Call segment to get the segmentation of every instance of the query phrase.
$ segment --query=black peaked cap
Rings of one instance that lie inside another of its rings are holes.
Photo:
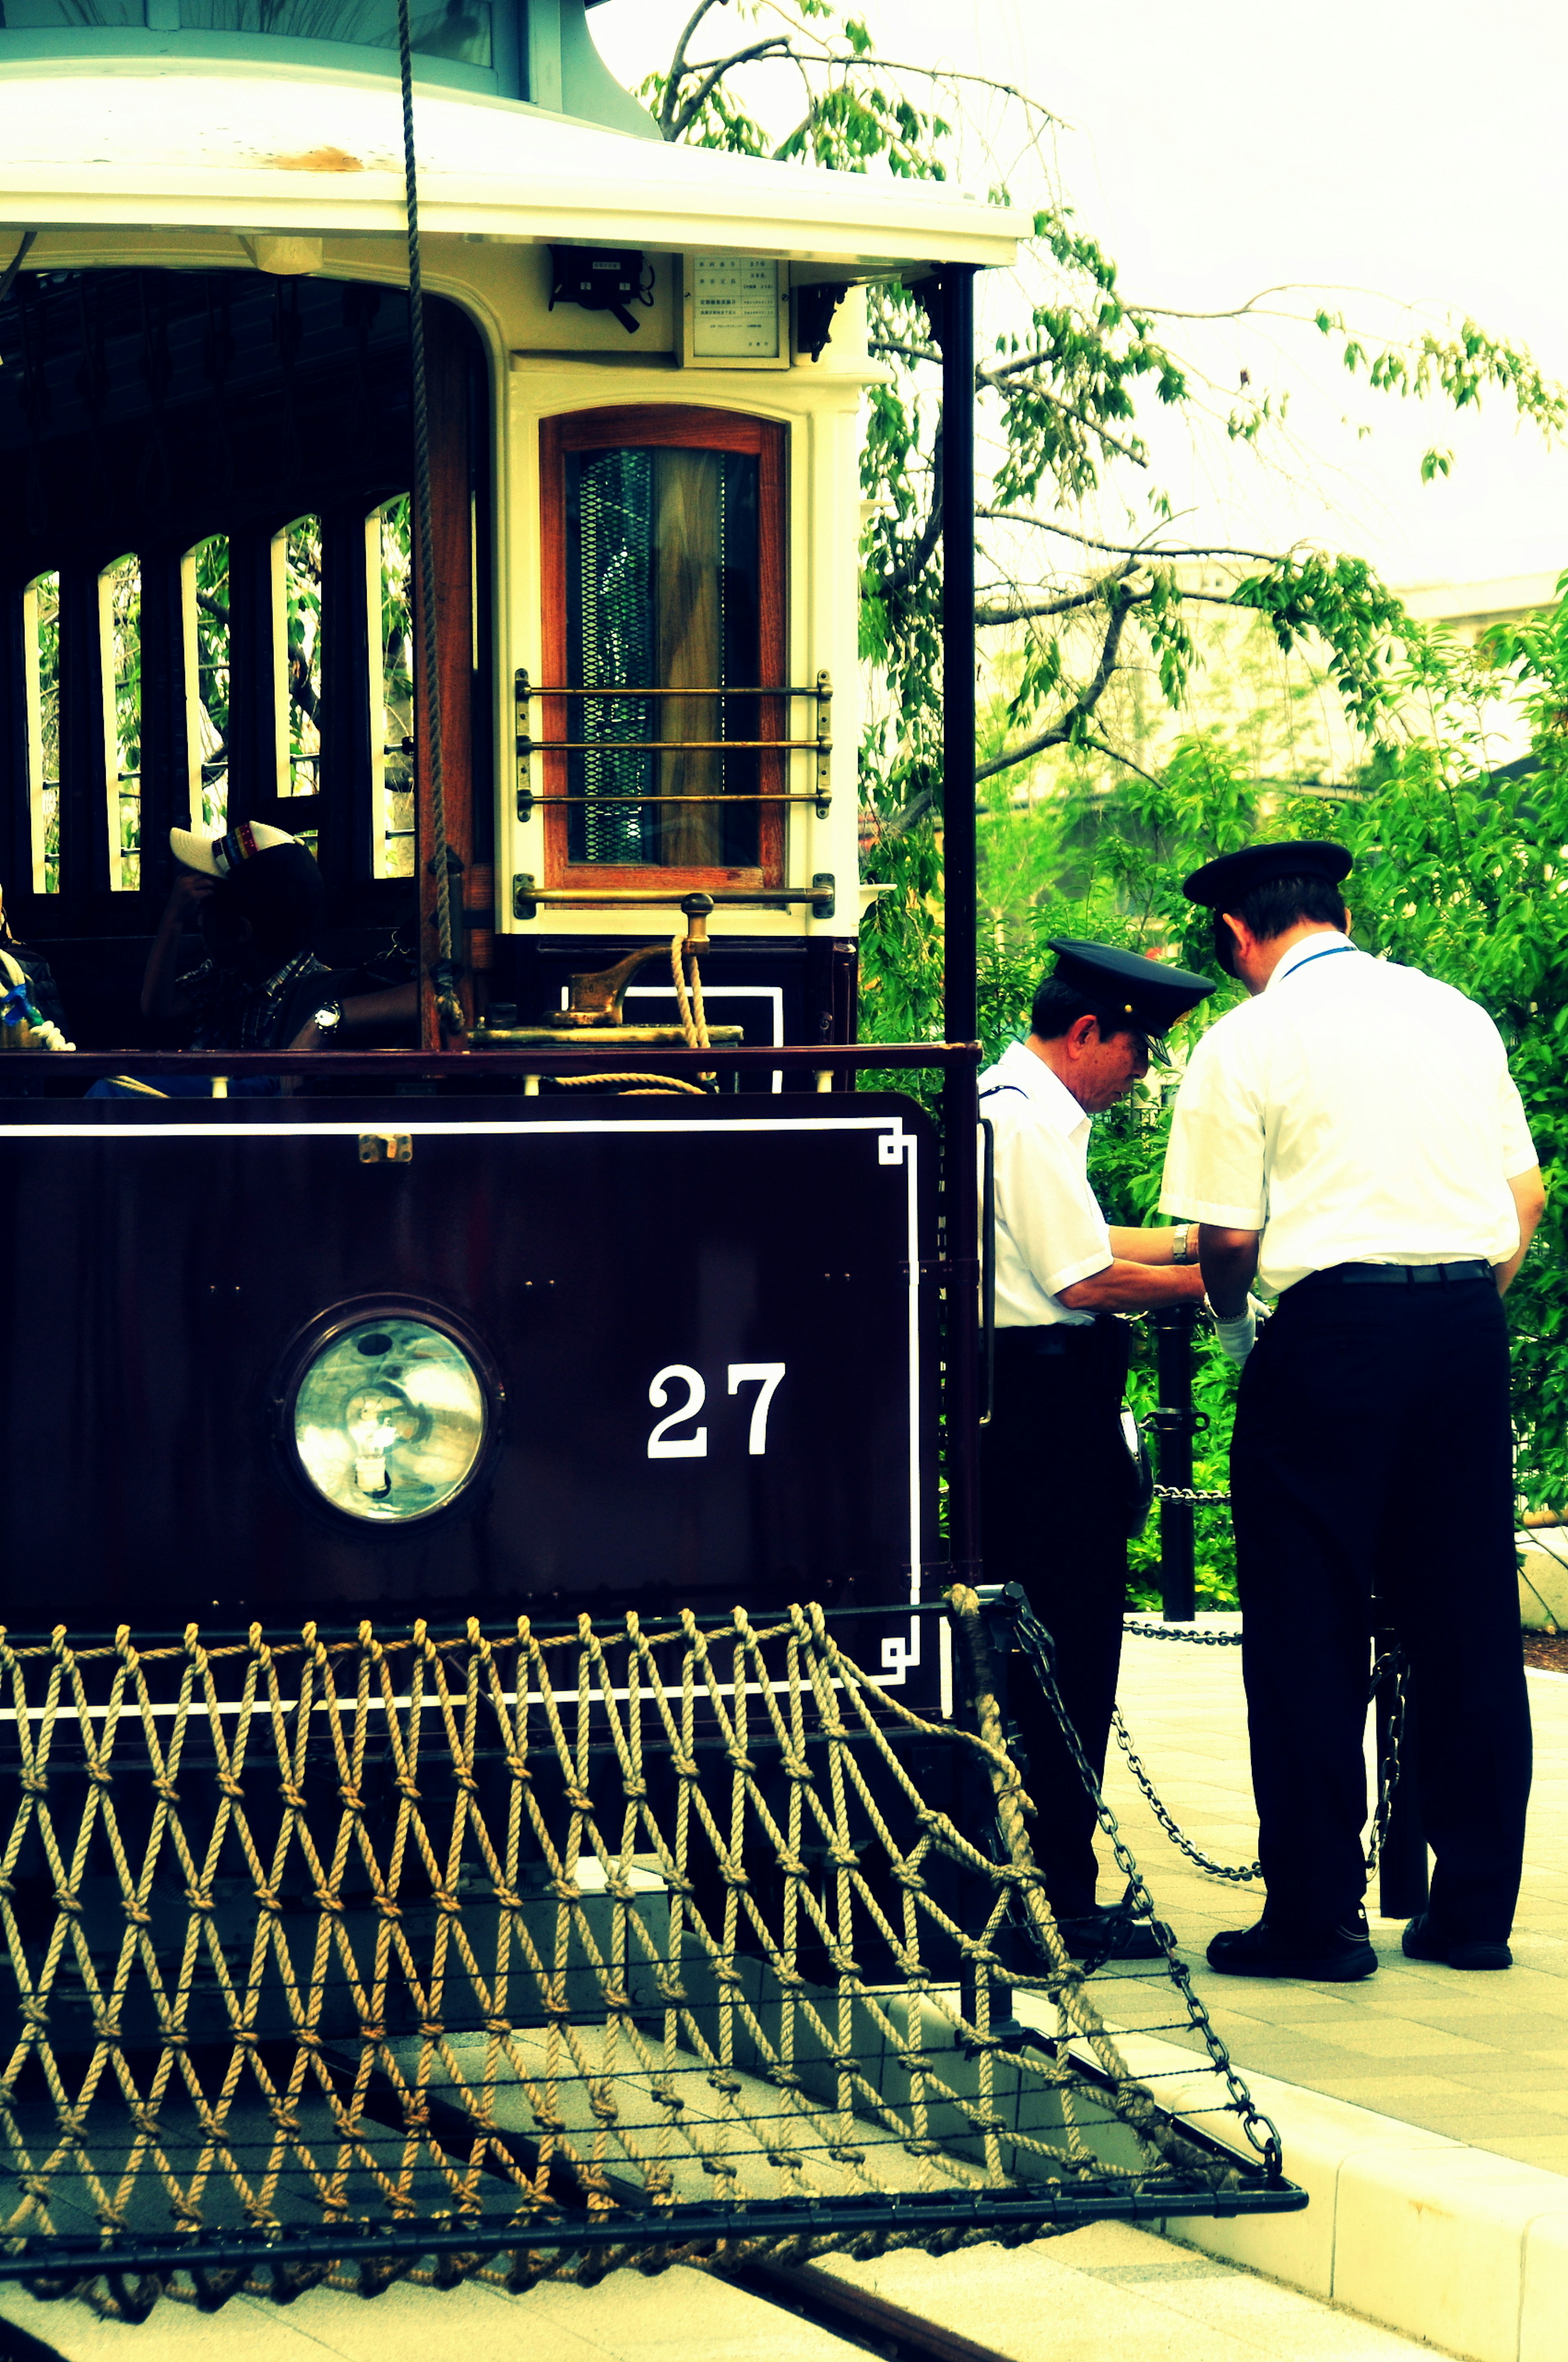
[[[1293,840],[1248,845],[1222,855],[1190,874],[1184,881],[1182,891],[1190,901],[1216,910],[1234,910],[1242,897],[1254,888],[1277,878],[1311,877],[1337,886],[1353,866],[1353,856],[1345,847],[1327,840]]]
[[[1097,1003],[1107,1018],[1120,1017],[1147,1034],[1163,1035],[1168,1027],[1214,991],[1214,984],[1199,976],[1157,960],[1102,944],[1052,938],[1048,945],[1057,957],[1056,978],[1080,990]]]

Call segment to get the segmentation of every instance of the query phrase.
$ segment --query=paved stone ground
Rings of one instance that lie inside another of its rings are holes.
[[[1233,1887],[1193,1871],[1161,1834],[1113,1742],[1107,1790],[1163,1914],[1172,1923],[1210,2012],[1240,2064],[1516,2159],[1568,2174],[1568,1677],[1533,1671],[1528,1676],[1537,1751],[1525,1876],[1509,1972],[1469,1975],[1405,1959],[1398,1946],[1403,1922],[1372,1919],[1380,1970],[1357,1985],[1316,1985],[1215,1977],[1203,1963],[1203,1948],[1216,1929],[1250,1925],[1262,1906],[1259,1886]],[[1239,1650],[1129,1638],[1124,1652],[1120,1704],[1132,1738],[1173,1816],[1203,1849],[1225,1862],[1249,1862],[1255,1851]],[[1105,1986],[1102,2006],[1117,2015],[1116,1986]]]
[[[104,2322],[73,2302],[42,2303],[10,2287],[0,2299],[0,2322],[29,2334],[66,2362],[843,2362],[886,2350],[872,2330],[854,2341],[703,2273],[680,2267],[652,2279],[620,2269],[592,2289],[544,2286],[521,2298],[470,2284],[442,2294],[398,2287],[373,2300],[313,2290],[285,2308],[241,2297],[213,2316],[165,2303],[139,2328]],[[1433,2349],[1230,2266],[1213,2262],[1126,2224],[1101,2224],[1010,2251],[988,2246],[940,2259],[908,2251],[873,2263],[832,2262],[833,2272],[989,2350],[1002,2362],[1101,2362],[1119,2355],[1152,2362],[1412,2362]]]

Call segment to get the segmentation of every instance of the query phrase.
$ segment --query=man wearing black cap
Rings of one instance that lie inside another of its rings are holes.
[[[1193,1051],[1178,1098],[1161,1206],[1199,1220],[1201,1268],[1228,1352],[1245,1363],[1233,1443],[1232,1481],[1252,1760],[1268,1904],[1258,1926],[1215,1937],[1209,1961],[1226,1973],[1353,1981],[1376,1969],[1364,1911],[1365,1739],[1373,1579],[1403,1639],[1420,1718],[1420,1805],[1436,1860],[1430,1908],[1405,1929],[1405,1953],[1464,1969],[1508,1968],[1530,1774],[1530,1737],[1519,1629],[1507,1334],[1501,1301],[1545,1203],[1534,1150],[1497,1027],[1452,987],[1355,949],[1340,886],[1352,863],[1342,846],[1311,841],[1245,847],[1197,871],[1184,891],[1213,911],[1217,955],[1254,997],[1214,1024]],[[1255,1346],[1247,1291],[1255,1272],[1280,1301]]]
[[[993,1418],[982,1435],[983,1547],[988,1580],[1021,1583],[1055,1640],[1059,1690],[1088,1757],[1102,1772],[1119,1665],[1135,1473],[1120,1419],[1129,1339],[1122,1314],[1202,1297],[1194,1231],[1108,1228],[1085,1174],[1091,1116],[1124,1097],[1148,1070],[1149,1043],[1214,988],[1200,977],[1110,947],[1058,941],[1056,967],[1034,998],[1030,1034],[981,1077],[982,1109],[994,1130],[995,1173],[996,1378]],[[1014,1694],[1036,1816],[1033,1838],[1055,1914],[1080,1956],[1158,1957],[1159,1940],[1124,1908],[1096,1909],[1095,1813],[1048,1711],[1031,1683],[1019,1682]]]

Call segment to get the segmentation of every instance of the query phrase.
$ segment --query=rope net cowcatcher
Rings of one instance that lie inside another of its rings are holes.
[[[592,2279],[621,2263],[729,2262],[1028,2236],[1108,2213],[1145,2218],[1303,2204],[1215,2040],[1163,2105],[1125,2063],[1126,2029],[1188,2026],[1161,1966],[1096,1986],[1114,2000],[1114,2031],[1061,1944],[1028,1849],[1023,1784],[1001,1741],[973,1594],[953,1593],[959,1625],[977,1650],[976,1729],[926,1721],[857,1667],[817,1607],[725,1623],[481,1630],[246,1639],[20,1642],[0,1633],[0,1771],[10,1796],[0,1887],[5,1947],[0,2276],[136,2320],[165,2291],[211,2308],[244,2288],[286,2297],[323,2279],[372,2292],[393,2280]]]

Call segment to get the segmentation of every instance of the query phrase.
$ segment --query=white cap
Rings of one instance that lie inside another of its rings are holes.
[[[170,828],[170,842],[177,862],[187,867],[218,878],[225,877],[249,857],[269,849],[299,844],[300,840],[285,831],[265,823],[241,822],[219,839],[210,841],[187,829]]]

